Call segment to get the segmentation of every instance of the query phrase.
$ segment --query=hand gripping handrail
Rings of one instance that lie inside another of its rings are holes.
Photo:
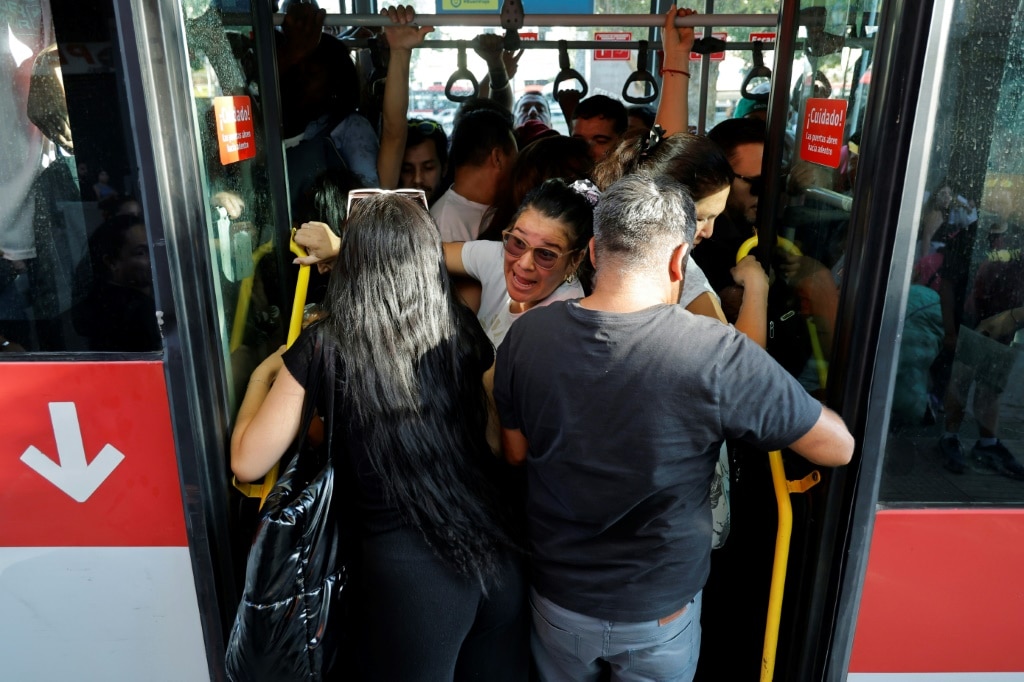
[[[468,70],[466,56],[466,42],[461,40],[458,48],[457,69],[450,77],[445,88],[445,96],[451,101],[460,103],[468,100],[476,96],[479,91],[479,85],[475,77],[472,72]],[[455,95],[453,92],[453,87],[459,80],[468,80],[472,86],[472,93],[465,95]]]
[[[559,86],[565,81],[574,79],[578,81],[581,86],[580,99],[585,98],[589,90],[588,85],[582,74],[571,68],[568,53],[567,41],[563,40],[558,40],[559,60],[559,64],[560,70],[555,79],[552,88],[553,94],[557,97],[559,90]]]
[[[296,283],[286,342],[289,347],[295,342],[302,330],[302,323],[310,276],[310,265],[300,265]],[[276,463],[259,482],[242,483],[233,477],[232,482],[234,486],[247,497],[260,499],[261,508],[277,481],[279,465]],[[289,243],[290,252],[301,258],[307,255],[306,251],[294,241],[294,231]]]
[[[809,340],[815,362],[821,389],[826,389],[828,368],[818,335],[816,325],[810,317],[806,317],[805,321],[808,329]],[[739,248],[736,259],[737,263],[750,252],[758,243],[758,237],[755,235],[744,242]],[[782,237],[777,237],[777,245],[785,251],[796,256],[802,256],[801,250],[791,241]]]
[[[622,92],[622,96],[624,100],[633,104],[647,104],[656,100],[659,93],[659,88],[657,80],[647,68],[648,46],[647,41],[639,41],[637,68],[625,81]],[[629,87],[632,83],[640,83],[649,84],[652,91],[650,95],[633,96],[628,93]]]

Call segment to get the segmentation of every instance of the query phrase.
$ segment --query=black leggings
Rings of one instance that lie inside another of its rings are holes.
[[[443,564],[426,544],[419,530],[404,528],[365,539],[357,589],[360,594],[361,616],[350,621],[360,642],[361,679],[388,682],[442,682],[449,680],[525,681],[529,673],[529,623],[525,609],[526,599],[524,576],[518,559],[506,555],[501,564],[501,586],[490,586],[485,598],[478,583],[461,576]]]

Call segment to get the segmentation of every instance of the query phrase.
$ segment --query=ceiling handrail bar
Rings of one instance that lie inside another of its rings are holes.
[[[662,27],[666,18],[661,14],[524,14],[524,27]],[[777,14],[697,14],[677,18],[675,25],[679,27],[687,26],[742,27],[774,27],[778,20]],[[501,18],[499,14],[468,13],[448,15],[424,14],[416,16],[416,24],[435,26],[486,27],[501,28]],[[374,27],[392,25],[386,15],[374,14],[327,14],[324,26],[363,26]],[[274,16],[274,25],[283,24],[284,15],[277,12]]]
[[[476,47],[476,40],[463,41],[452,39],[444,39],[432,40],[427,39],[414,49],[456,49],[459,43],[466,42],[468,47]],[[775,43],[758,41],[746,41],[742,42],[726,42],[725,51],[751,51],[757,46],[761,46],[766,50],[772,50]],[[582,49],[609,49],[610,41],[582,40],[567,40],[567,49],[575,50]],[[550,40],[523,40],[520,45],[520,49],[557,49],[562,41]],[[349,48],[357,48],[368,47],[370,38],[345,38],[340,41]],[[639,39],[631,41],[615,41],[610,45],[617,50],[639,50]],[[648,49],[653,50],[661,50],[663,44],[659,41],[648,42]]]

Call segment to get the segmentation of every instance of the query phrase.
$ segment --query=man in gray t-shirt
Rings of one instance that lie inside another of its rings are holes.
[[[853,440],[838,416],[813,399],[757,345],[725,324],[694,316],[677,304],[695,224],[693,204],[684,188],[670,179],[628,176],[611,187],[596,208],[592,250],[597,273],[594,294],[578,301],[556,303],[527,315],[513,324],[498,352],[494,389],[507,457],[527,465],[529,487],[527,511],[533,567],[533,651],[543,680],[595,679],[599,669],[610,666],[614,680],[690,680],[694,676],[700,640],[700,593],[708,574],[711,537],[710,483],[722,439],[735,437],[767,450],[788,446],[814,463],[844,465],[852,456]]]

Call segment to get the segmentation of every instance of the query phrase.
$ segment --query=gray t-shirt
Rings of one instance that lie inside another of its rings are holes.
[[[718,301],[718,295],[711,286],[705,274],[692,257],[687,259],[685,269],[685,274],[679,304],[685,307],[687,306],[703,293],[708,293]]]
[[[588,310],[571,300],[535,310],[512,326],[498,351],[494,392],[503,428],[519,429],[529,442],[527,511],[534,586],[541,594],[564,607],[595,618],[634,622],[661,618],[683,608],[703,586],[708,575],[712,528],[709,488],[722,439],[740,439],[767,451],[784,447],[807,433],[817,421],[822,407],[762,349],[734,329],[715,320],[692,315],[679,306],[660,305],[634,313],[618,314]]]

